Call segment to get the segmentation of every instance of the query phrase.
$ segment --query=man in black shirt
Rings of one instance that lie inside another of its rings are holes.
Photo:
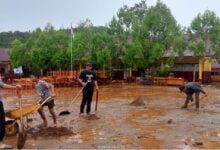
[[[97,76],[92,70],[92,64],[88,63],[87,62],[85,70],[81,72],[81,73],[78,80],[82,85],[84,87],[83,92],[83,96],[80,108],[80,115],[82,115],[84,114],[84,110],[86,104],[87,105],[86,110],[86,112],[89,116],[91,109],[92,98],[93,96],[94,86],[96,86],[96,90],[98,90]]]
[[[186,100],[184,106],[182,106],[182,109],[186,109],[188,105],[189,101],[193,101],[193,99],[192,95],[195,93],[196,102],[195,100],[196,108],[197,112],[199,109],[199,97],[200,93],[202,93],[206,95],[207,96],[205,92],[202,88],[201,85],[195,82],[190,82],[185,84],[184,84],[179,87],[180,91],[180,92],[184,92],[187,95]]]

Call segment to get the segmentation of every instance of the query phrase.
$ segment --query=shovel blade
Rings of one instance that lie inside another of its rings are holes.
[[[22,149],[24,147],[27,137],[27,132],[25,131],[21,132],[18,134],[17,144],[17,148],[19,149]]]

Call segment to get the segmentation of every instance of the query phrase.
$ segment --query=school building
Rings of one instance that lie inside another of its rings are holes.
[[[180,78],[184,78],[186,82],[187,81],[193,81],[200,82],[204,84],[208,84],[214,82],[220,82],[220,65],[217,61],[213,60],[210,56],[204,57],[195,57],[191,51],[189,50],[185,50],[183,54],[183,56],[180,56],[176,53],[170,50],[171,51],[166,51],[163,56],[161,63],[162,66],[167,63],[168,60],[170,56],[174,56],[174,65],[171,69],[171,71],[174,75],[175,77]]]

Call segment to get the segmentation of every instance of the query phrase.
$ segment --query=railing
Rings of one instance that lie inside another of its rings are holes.
[[[168,77],[154,77],[153,79],[153,83],[154,85],[165,86],[178,86],[183,84],[184,83],[184,79],[182,78],[178,78],[170,77],[172,78]]]
[[[79,78],[80,71],[50,71],[52,72],[48,72],[48,76],[40,78],[40,79],[52,84],[56,87],[77,87],[81,86],[77,80],[78,76]],[[27,90],[29,89],[33,89],[34,87],[34,85],[30,78],[22,78],[18,79],[14,79],[13,81],[14,83],[22,85],[23,89]],[[108,74],[109,73],[102,72],[98,72],[98,80],[99,84],[103,85],[111,83],[110,82],[110,78]]]

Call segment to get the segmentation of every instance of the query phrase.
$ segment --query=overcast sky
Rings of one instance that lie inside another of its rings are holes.
[[[104,25],[111,20],[112,16],[116,14],[118,9],[125,4],[131,6],[135,3],[141,0],[0,0],[0,32],[4,31],[15,30],[25,31],[32,30],[38,27],[44,27],[47,23],[51,23],[57,28],[70,26],[70,24],[77,25],[79,22],[88,18],[92,21],[94,25]],[[188,26],[193,18],[200,12],[204,12],[204,10],[209,9],[215,11],[220,17],[220,0],[162,0],[171,10],[173,14],[179,23],[184,26]],[[147,4],[151,5],[155,4],[156,0],[147,0]]]

